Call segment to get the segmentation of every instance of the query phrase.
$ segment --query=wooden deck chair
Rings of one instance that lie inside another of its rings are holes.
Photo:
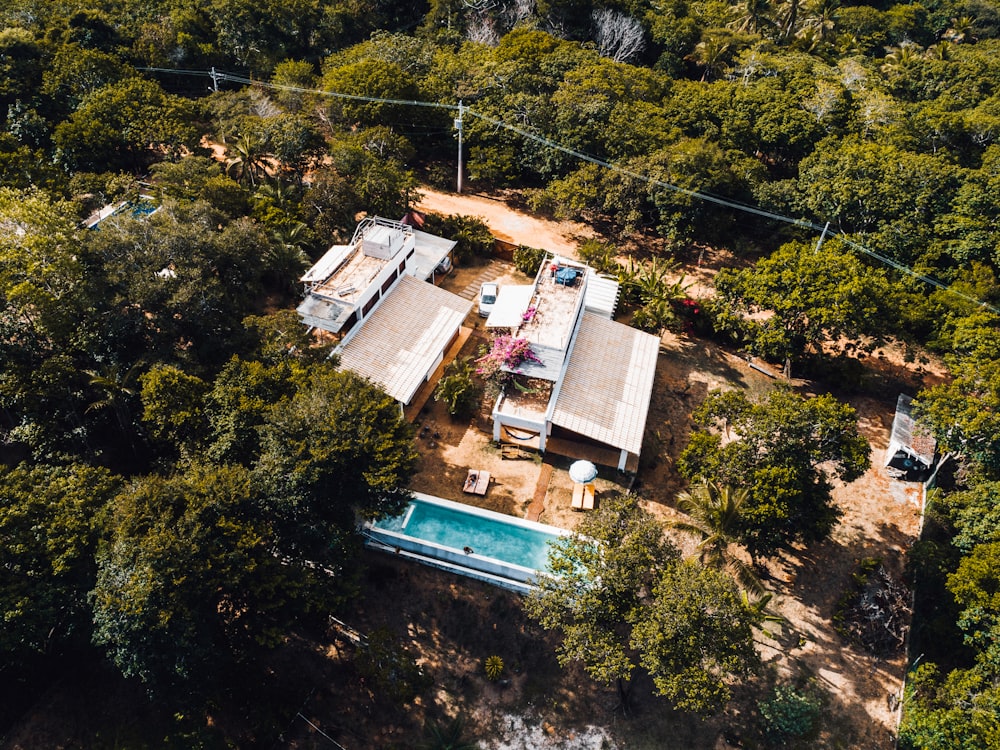
[[[571,504],[572,510],[582,510],[584,506],[584,489],[583,485],[574,483],[573,495]]]
[[[595,490],[592,484],[584,485],[582,507],[585,510],[593,510],[595,507]]]

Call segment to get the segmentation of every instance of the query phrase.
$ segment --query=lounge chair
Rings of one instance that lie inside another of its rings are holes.
[[[582,510],[584,507],[583,503],[584,501],[584,485],[574,483],[574,486],[571,506],[573,510]]]

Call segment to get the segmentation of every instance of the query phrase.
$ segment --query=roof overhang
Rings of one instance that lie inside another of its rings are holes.
[[[430,278],[438,266],[453,249],[458,242],[417,230],[412,230],[415,239],[414,256],[411,260],[411,273],[420,280],[426,280]]]
[[[505,285],[498,288],[499,292],[495,303],[485,324],[487,328],[506,328],[517,329],[524,321],[524,316],[530,304],[534,291],[534,285]]]

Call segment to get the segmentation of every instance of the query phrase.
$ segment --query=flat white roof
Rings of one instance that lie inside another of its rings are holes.
[[[341,366],[367,378],[380,386],[392,397],[407,405],[433,368],[471,309],[473,303],[435,286],[407,275],[402,277],[369,317],[363,321],[361,327],[339,351]]]
[[[637,455],[640,453],[653,385],[660,343],[659,338],[589,312],[584,312],[551,419],[552,423],[576,433]]]
[[[568,347],[575,324],[579,298],[585,285],[586,266],[563,260],[547,260],[540,269],[534,288],[537,299],[537,311],[531,319],[522,323],[517,335],[526,338],[530,343],[565,351]],[[551,266],[576,269],[578,275],[571,284],[556,283]]]
[[[320,282],[325,281],[333,272],[336,268],[346,257],[352,248],[350,245],[333,245],[299,280],[305,283]]]
[[[419,279],[424,280],[428,279],[444,258],[450,253],[457,243],[456,241],[443,238],[418,230],[413,230],[415,241],[415,253],[410,272]]]
[[[500,287],[495,304],[485,324],[487,328],[507,328],[518,329],[524,322],[524,316],[534,294],[534,285],[505,285]]]

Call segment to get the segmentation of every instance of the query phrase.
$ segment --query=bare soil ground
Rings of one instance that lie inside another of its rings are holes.
[[[580,239],[596,237],[595,232],[585,224],[574,222],[559,222],[514,210],[501,200],[481,194],[458,194],[442,192],[425,186],[420,188],[422,198],[416,205],[417,209],[445,215],[459,214],[481,218],[489,227],[496,238],[509,242],[527,245],[574,257]]]

